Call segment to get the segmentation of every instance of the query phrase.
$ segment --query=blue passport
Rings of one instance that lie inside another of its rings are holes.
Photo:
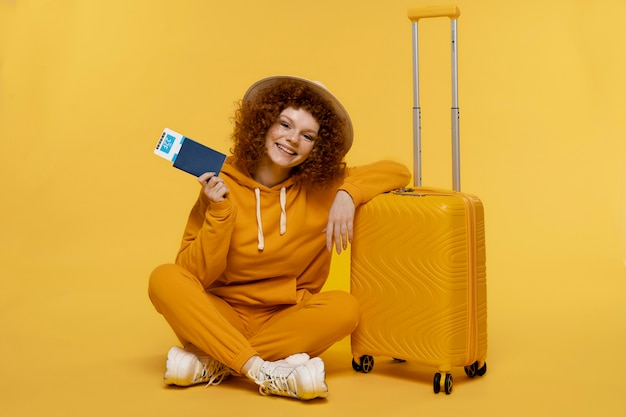
[[[207,172],[213,172],[217,175],[221,170],[226,158],[226,155],[189,138],[181,134],[170,129],[166,128],[161,135],[154,152],[157,155],[172,162],[174,167],[191,174],[197,177]]]

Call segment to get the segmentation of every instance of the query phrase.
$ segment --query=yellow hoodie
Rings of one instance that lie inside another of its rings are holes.
[[[305,290],[315,294],[321,290],[328,277],[331,254],[326,248],[325,228],[327,224],[329,211],[338,189],[349,192],[357,207],[380,193],[407,186],[411,174],[405,166],[391,161],[381,161],[369,165],[347,169],[345,177],[337,186],[319,190],[305,188],[291,178],[271,188],[264,186],[236,168],[232,155],[226,161],[220,175],[230,190],[228,197],[221,203],[211,203],[202,192],[190,213],[176,262],[197,277],[208,291],[221,297],[231,304],[258,304],[267,305],[294,304],[301,300]]]

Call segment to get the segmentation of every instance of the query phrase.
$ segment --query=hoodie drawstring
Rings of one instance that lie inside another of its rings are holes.
[[[262,225],[261,214],[260,190],[257,186],[255,189],[256,209],[257,228],[258,238],[258,250],[264,250],[264,237]],[[282,187],[280,191],[280,196],[279,198],[281,211],[280,220],[280,234],[283,235],[286,233],[286,225],[287,221],[286,210],[286,188]]]
[[[260,200],[260,190],[257,186],[255,189],[256,205],[256,216],[257,220],[258,238],[258,250],[262,251],[264,248],[264,237],[262,227],[261,217]]]
[[[280,224],[280,235],[284,235],[286,232],[286,224],[287,220],[286,215],[286,189],[285,187],[281,187],[280,194],[280,205],[281,209]]]

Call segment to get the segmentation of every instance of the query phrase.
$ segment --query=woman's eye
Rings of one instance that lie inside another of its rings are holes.
[[[302,136],[306,139],[305,140],[309,141],[313,141],[314,139],[311,135],[307,134],[305,134]]]

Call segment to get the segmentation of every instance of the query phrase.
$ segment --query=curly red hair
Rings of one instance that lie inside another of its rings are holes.
[[[257,171],[266,153],[265,142],[266,132],[277,122],[282,111],[287,108],[303,109],[310,112],[319,125],[319,131],[310,155],[302,164],[293,168],[292,175],[296,180],[307,186],[318,187],[325,187],[330,185],[343,175],[344,168],[345,142],[343,126],[344,121],[337,116],[331,105],[305,84],[289,79],[285,79],[259,92],[252,100],[242,101],[234,115],[234,128],[232,136],[233,144],[231,151],[236,158],[238,165],[252,175]]]

